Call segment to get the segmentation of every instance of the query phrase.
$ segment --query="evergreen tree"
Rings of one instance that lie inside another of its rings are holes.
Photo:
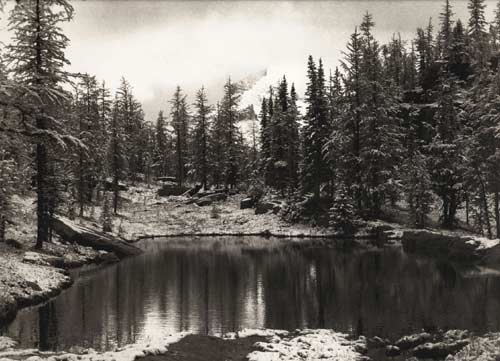
[[[120,115],[123,111],[122,107],[127,104],[123,100],[124,94],[118,91],[115,97],[113,105],[110,127],[110,140],[108,153],[109,157],[110,174],[112,178],[113,200],[113,210],[114,214],[117,214],[119,205],[119,198],[120,182],[126,178],[127,171],[126,146],[125,148],[126,138],[124,131],[123,117]]]
[[[216,107],[214,120],[209,142],[210,156],[211,174],[212,182],[216,187],[220,186],[224,181],[224,176],[223,178],[226,154],[225,143],[225,132],[226,130],[222,115],[220,103],[217,103]]]
[[[445,0],[445,4],[444,5],[443,10],[440,14],[440,19],[441,25],[439,33],[439,45],[441,53],[442,58],[447,59],[449,58],[449,54],[452,40],[453,22],[452,18],[453,16],[452,8],[450,4],[449,0]]]
[[[41,248],[44,242],[48,240],[49,236],[51,206],[49,180],[52,167],[49,163],[49,155],[51,140],[63,145],[68,139],[60,128],[58,119],[54,118],[55,108],[68,101],[68,96],[61,86],[68,80],[68,76],[62,68],[69,63],[64,54],[69,41],[67,37],[62,33],[61,24],[72,19],[73,15],[73,7],[65,0],[19,0],[15,5],[10,15],[9,22],[10,29],[14,32],[13,43],[8,47],[7,60],[11,65],[15,79],[30,90],[24,94],[23,101],[32,106],[34,110],[30,115],[30,120],[40,136],[35,140],[36,144],[35,158],[36,166],[37,216],[37,238],[36,247]]]
[[[168,163],[168,136],[166,126],[166,119],[164,116],[163,111],[160,111],[157,118],[155,128],[155,153],[154,160],[156,167],[156,172],[157,176],[163,176],[167,175]]]
[[[224,86],[224,93],[220,108],[220,114],[222,123],[224,126],[224,144],[226,154],[224,158],[223,171],[225,182],[225,186],[232,188],[237,185],[240,175],[239,170],[241,155],[241,139],[239,135],[239,131],[237,124],[239,117],[238,106],[240,98],[240,94],[237,84],[232,82],[229,77]]]
[[[321,184],[328,179],[329,171],[325,160],[323,156],[323,149],[327,141],[327,138],[330,133],[327,97],[325,86],[325,75],[321,59],[320,58],[317,68],[311,55],[309,56],[308,63],[308,81],[306,94],[307,110],[304,120],[303,135],[304,143],[303,147],[304,156],[302,168],[302,184],[304,191],[312,191],[315,199],[319,201],[320,195]]]
[[[200,182],[203,188],[206,189],[208,184],[209,166],[209,148],[210,120],[213,107],[209,105],[204,87],[202,87],[197,93],[194,105],[195,111],[194,118],[195,126],[194,124],[193,147],[193,170],[195,175],[195,179]]]
[[[339,146],[335,145],[333,149],[339,149],[342,154],[331,153],[342,164],[342,168],[346,170],[344,177],[346,180],[348,189],[353,198],[358,211],[362,208],[361,200],[362,178],[362,171],[360,162],[360,158],[362,142],[361,136],[362,118],[362,110],[364,82],[362,75],[362,57],[363,55],[361,38],[356,28],[347,45],[347,50],[344,54],[344,59],[341,63],[343,69],[345,73],[345,89],[347,106],[343,114],[344,120],[342,120],[344,131],[338,129],[332,140],[333,144],[340,142]]]
[[[189,123],[189,118],[188,109],[186,101],[186,97],[178,85],[172,99],[170,102],[171,108],[172,126],[174,130],[175,153],[176,163],[176,175],[179,186],[182,186],[185,180],[187,173],[188,147]]]
[[[435,135],[431,143],[427,148],[429,153],[430,172],[434,191],[441,199],[442,203],[442,213],[441,218],[442,222],[445,227],[453,227],[455,223],[455,217],[463,197],[463,156],[460,144],[461,124],[458,111],[455,102],[457,95],[456,82],[448,78],[443,74],[440,89],[438,96],[438,106],[435,118],[436,124]]]

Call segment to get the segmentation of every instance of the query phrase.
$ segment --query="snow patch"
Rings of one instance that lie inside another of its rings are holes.
[[[269,342],[259,342],[255,345],[261,350],[250,353],[247,357],[249,361],[294,361],[299,360],[314,361],[319,360],[334,361],[338,360],[347,361],[356,361],[362,359],[362,354],[357,350],[366,349],[366,343],[364,339],[356,341],[351,341],[347,340],[346,335],[329,330],[321,329],[316,330],[303,330],[299,332],[297,336],[289,339],[281,338],[279,334],[275,334]]]
[[[466,243],[470,244],[475,245],[478,250],[483,249],[487,249],[492,248],[500,244],[500,239],[489,239],[485,237],[474,237],[474,238],[466,242]]]
[[[98,353],[92,349],[86,350],[84,354],[68,353],[51,354],[46,352],[40,352],[36,350],[23,350],[8,352],[0,352],[0,361],[13,361],[22,356],[29,356],[25,361],[104,361],[133,361],[139,357],[162,354],[166,352],[170,344],[177,342],[190,333],[186,332],[181,332],[165,336],[161,336],[153,338],[147,338],[135,344],[130,344],[112,351],[102,353]]]
[[[247,329],[247,328],[240,331],[227,333],[224,335],[223,339],[231,339],[242,338],[252,336],[270,337],[275,336],[286,336],[289,332],[284,330],[266,329]]]

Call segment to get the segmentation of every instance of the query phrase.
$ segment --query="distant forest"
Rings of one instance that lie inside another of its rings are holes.
[[[500,237],[500,76],[498,69],[500,54],[500,1],[491,22],[485,19],[485,0],[468,0],[469,19],[455,19],[452,4],[446,0],[435,24],[431,22],[416,30],[414,39],[404,40],[396,33],[386,45],[374,38],[375,19],[367,12],[349,38],[338,68],[325,70],[321,59],[305,59],[308,80],[306,94],[299,95],[286,75],[262,97],[261,113],[256,115],[252,108],[241,109],[239,102],[242,90],[237,82],[227,79],[222,99],[216,104],[209,104],[203,87],[196,93],[194,104],[189,104],[180,86],[170,98],[170,114],[159,113],[155,123],[146,122],[141,105],[134,95],[132,86],[123,78],[115,95],[106,87],[106,83],[89,74],[70,74],[64,69],[68,62],[65,53],[69,40],[61,31],[61,23],[73,20],[73,8],[67,0],[19,0],[8,16],[13,41],[1,48],[0,80],[0,240],[4,238],[6,227],[13,221],[11,196],[36,191],[38,227],[37,247],[50,238],[50,218],[55,212],[84,216],[89,206],[111,202],[113,212],[119,212],[119,191],[121,182],[147,183],[159,177],[175,177],[177,183],[231,189],[259,198],[269,193],[287,199],[288,208],[282,216],[290,221],[298,221],[307,213],[347,232],[360,220],[383,218],[385,211],[400,204],[407,206],[415,227],[424,227],[431,211],[438,211],[442,226],[456,228],[458,213],[473,230],[490,237]],[[251,119],[250,133],[243,135],[239,122]],[[298,98],[305,100],[306,110],[298,111]]]

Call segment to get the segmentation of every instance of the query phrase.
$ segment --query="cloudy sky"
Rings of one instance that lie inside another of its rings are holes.
[[[257,84],[256,88],[244,97],[243,102],[253,103],[269,84],[273,84],[284,74],[297,85],[299,94],[304,91],[307,55],[322,57],[327,67],[335,68],[349,35],[367,10],[374,14],[378,39],[385,42],[397,31],[406,39],[413,38],[416,26],[425,26],[431,16],[435,23],[443,1],[306,1],[302,2],[272,1],[103,1],[74,1],[75,13],[74,21],[64,27],[71,40],[67,55],[72,64],[71,70],[93,74],[104,80],[113,88],[117,86],[122,75],[132,83],[136,95],[143,103],[148,119],[153,120],[160,109],[168,110],[168,101],[176,85],[181,85],[190,96],[203,84],[208,90],[212,102],[220,96],[223,82],[230,75],[235,81],[267,68],[269,74]],[[457,18],[467,19],[467,1],[452,1]],[[0,35],[4,41],[8,41],[4,18]],[[491,18],[495,1],[489,1],[487,15]]]

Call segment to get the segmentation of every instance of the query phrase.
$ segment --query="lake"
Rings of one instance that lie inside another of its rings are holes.
[[[244,328],[271,328],[292,330],[298,328],[329,328],[357,335],[388,337],[392,339],[423,329],[431,331],[439,329],[469,329],[480,333],[500,330],[500,279],[498,275],[462,270],[445,261],[406,254],[400,247],[351,249],[327,247],[313,243],[259,238],[152,239],[143,241],[144,254],[106,267],[77,271],[75,284],[55,299],[42,306],[22,310],[11,324],[3,327],[0,332],[20,341],[22,347],[39,347],[45,350],[61,350],[76,346],[91,347],[98,350],[107,350],[157,334],[181,331],[218,335]]]

